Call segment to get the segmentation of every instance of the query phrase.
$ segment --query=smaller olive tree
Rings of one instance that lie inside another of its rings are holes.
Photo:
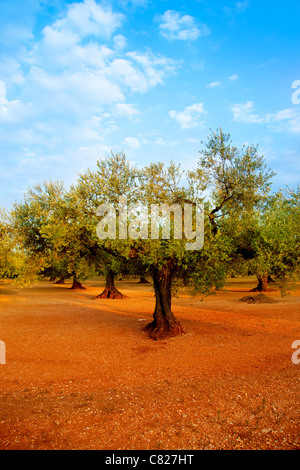
[[[8,279],[17,278],[21,273],[24,268],[25,262],[25,254],[20,250],[17,239],[16,239],[11,222],[9,214],[4,209],[0,209],[0,278]]]
[[[81,212],[85,218],[85,231],[89,239],[88,245],[91,253],[98,254],[94,258],[94,265],[97,272],[105,275],[106,280],[106,284],[103,292],[96,296],[95,299],[122,299],[127,297],[119,291],[115,285],[115,277],[122,274],[127,269],[128,259],[124,258],[121,253],[118,254],[107,248],[106,244],[99,239],[96,234],[95,227],[98,221],[96,213],[98,207],[103,204],[110,204],[118,213],[119,201],[120,197],[125,196],[129,204],[137,202],[136,188],[137,188],[138,169],[128,162],[124,153],[112,153],[105,158],[99,159],[96,163],[96,168],[94,171],[87,169],[84,173],[80,174],[76,185],[71,188],[73,196],[76,200],[77,207],[81,207]]]
[[[62,183],[46,182],[42,185],[37,185],[26,193],[23,201],[15,204],[11,213],[14,231],[18,234],[22,248],[35,267],[37,274],[42,275],[57,276],[61,278],[73,277],[73,288],[83,288],[79,280],[91,275],[93,266],[86,254],[90,249],[82,213],[77,206],[72,194],[66,192]]]
[[[299,281],[300,265],[300,238],[299,234],[300,220],[300,187],[295,190],[290,190],[280,191],[270,197],[262,210],[256,213],[254,224],[256,228],[255,235],[248,241],[253,251],[254,255],[249,262],[249,270],[257,275],[259,282],[258,286],[252,290],[264,292],[275,290],[268,283],[269,278],[276,282],[276,285],[283,295],[295,286],[295,282]]]

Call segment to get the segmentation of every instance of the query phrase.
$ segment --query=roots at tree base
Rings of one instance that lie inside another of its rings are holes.
[[[74,279],[72,287],[69,289],[74,290],[85,290],[85,287],[83,286],[82,285],[79,281],[75,280]]]
[[[94,297],[94,299],[123,299],[127,298],[127,296],[123,294],[115,288],[108,288],[106,287],[102,293],[97,296]]]
[[[115,274],[112,270],[108,270],[107,274],[106,275],[106,286],[103,292],[97,296],[94,297],[94,299],[124,299],[128,297],[126,296],[119,291],[115,286],[114,281]]]
[[[269,277],[267,276],[269,275],[264,275],[262,276],[258,276],[258,283],[257,287],[254,288],[249,291],[250,292],[272,292],[275,290],[271,288],[270,288],[268,284]]]
[[[144,330],[151,339],[156,340],[164,339],[172,337],[175,337],[184,334],[184,331],[182,327],[178,321],[174,322],[175,323],[170,324],[166,322],[162,324],[158,324],[154,319],[153,322],[152,322],[145,327]]]

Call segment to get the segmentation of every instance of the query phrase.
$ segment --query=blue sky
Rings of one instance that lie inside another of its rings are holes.
[[[300,2],[296,0],[249,0],[231,1],[191,0],[185,3],[177,1],[125,0],[114,1],[86,0],[0,0],[0,206],[9,208],[13,202],[21,199],[28,188],[45,180],[64,181],[67,186],[76,181],[78,173],[95,166],[96,160],[112,152],[124,151],[129,160],[141,166],[152,161],[179,162],[184,170],[195,167],[202,141],[219,126],[231,134],[234,145],[255,144],[270,166],[277,174],[274,180],[274,189],[288,185],[295,188],[300,181]]]

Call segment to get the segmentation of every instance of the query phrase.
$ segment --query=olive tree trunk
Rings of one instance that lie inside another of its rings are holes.
[[[100,294],[97,296],[93,298],[96,299],[122,299],[127,297],[119,291],[115,286],[114,281],[115,275],[114,271],[110,270],[109,269],[106,275],[106,285],[104,291]]]
[[[153,273],[153,281],[154,285],[156,302],[155,309],[153,316],[153,321],[145,327],[145,330],[152,339],[161,339],[167,337],[176,336],[182,334],[183,330],[179,322],[171,311],[171,289],[172,275],[170,267],[168,266],[161,269],[156,269]]]
[[[273,289],[269,287],[268,280],[269,282],[269,278],[268,274],[263,274],[265,275],[261,275],[257,276],[258,282],[258,286],[253,289],[250,290],[250,292],[272,292],[273,290]]]
[[[76,275],[74,275],[73,278],[73,283],[71,288],[69,289],[76,290],[84,290],[85,288],[78,280]]]

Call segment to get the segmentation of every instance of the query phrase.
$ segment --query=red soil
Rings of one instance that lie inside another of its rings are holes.
[[[247,303],[238,301],[256,284],[255,280],[233,279],[222,292],[201,301],[182,290],[173,301],[173,311],[185,330],[185,335],[162,341],[151,341],[142,330],[151,320],[154,307],[154,294],[151,285],[138,284],[138,280],[117,282],[118,289],[129,297],[124,300],[91,300],[103,290],[103,284],[97,280],[86,282],[84,291],[71,291],[69,283],[59,286],[44,282],[30,288],[21,289],[11,284],[0,283],[0,340],[5,341],[7,363],[0,366],[0,449],[261,449],[300,449],[300,417],[299,402],[300,366],[292,363],[292,343],[300,338],[300,289],[284,299],[277,292],[267,293],[279,303]]]

